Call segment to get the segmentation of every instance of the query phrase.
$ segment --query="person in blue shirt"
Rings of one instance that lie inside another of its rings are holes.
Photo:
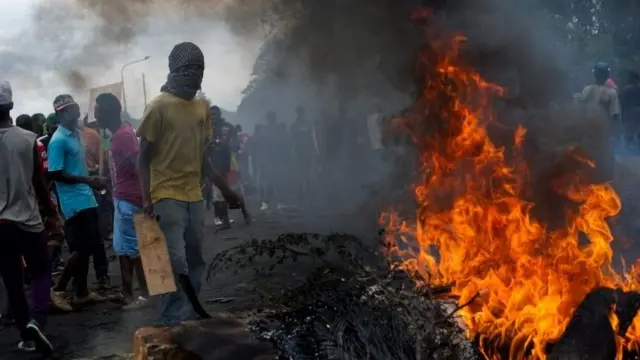
[[[81,114],[78,105],[70,95],[58,95],[54,101],[54,108],[59,125],[48,146],[49,173],[50,177],[55,183],[61,209],[66,220],[65,227],[65,233],[72,253],[58,283],[54,289],[55,292],[65,292],[69,282],[73,276],[76,287],[76,295],[79,301],[100,301],[100,297],[88,289],[87,281],[90,256],[95,255],[96,251],[101,246],[97,205],[92,189],[101,190],[106,189],[106,180],[100,177],[89,176],[82,139],[82,135],[78,127],[78,120]]]

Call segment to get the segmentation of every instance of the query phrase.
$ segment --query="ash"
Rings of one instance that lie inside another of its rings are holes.
[[[343,251],[342,261],[336,262],[322,261],[316,270],[308,277],[303,285],[288,289],[270,299],[265,307],[269,314],[249,321],[249,329],[260,339],[271,344],[276,350],[279,359],[298,360],[362,360],[423,360],[428,359],[447,360],[480,359],[477,349],[466,337],[456,321],[455,313],[435,297],[434,292],[438,289],[414,286],[402,272],[394,271],[389,266],[386,271],[374,270],[363,265],[355,254],[362,254],[362,250],[349,251],[347,246],[337,240],[359,241],[354,237],[334,234],[333,241],[327,241],[328,248],[303,250],[305,244],[298,237],[294,245],[280,238],[274,242],[253,243],[253,247],[260,245],[271,247],[270,250],[256,250],[256,252],[274,254],[273,247],[286,250],[295,246],[295,254],[320,254],[324,257],[337,247]],[[240,253],[252,253],[245,247]],[[283,257],[276,256],[280,263]]]

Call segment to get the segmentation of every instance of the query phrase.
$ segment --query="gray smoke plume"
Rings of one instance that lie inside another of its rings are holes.
[[[49,71],[73,91],[84,91],[96,78],[95,74],[112,66],[115,59],[131,51],[141,37],[159,37],[180,34],[189,38],[197,37],[215,28],[215,23],[221,23],[228,19],[227,24],[238,34],[249,37],[259,37],[259,17],[255,15],[242,16],[235,10],[243,9],[241,2],[230,7],[225,0],[207,1],[181,1],[67,0],[53,1],[41,1],[35,5],[32,14],[33,25],[26,28],[15,37],[7,40],[13,52],[20,55],[21,62],[9,56],[3,56],[0,63],[5,70],[28,81],[36,87],[46,85],[50,79],[42,74]]]

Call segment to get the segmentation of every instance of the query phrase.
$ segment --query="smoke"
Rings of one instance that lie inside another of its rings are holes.
[[[48,44],[57,72],[72,89],[82,89],[92,82],[90,70],[109,65],[117,55],[125,52],[143,36],[164,32],[156,24],[160,21],[165,31],[177,29],[192,34],[214,22],[222,23],[239,38],[266,39],[253,70],[254,77],[238,110],[241,117],[255,123],[260,122],[266,112],[273,109],[285,123],[292,123],[296,105],[304,105],[311,120],[321,118],[316,125],[316,142],[322,142],[321,147],[332,149],[331,154],[320,154],[337,167],[333,171],[341,174],[339,182],[350,184],[348,194],[366,198],[366,191],[354,190],[385,176],[376,172],[382,169],[368,169],[359,175],[342,170],[353,168],[354,163],[381,164],[359,149],[366,140],[366,118],[378,109],[391,115],[411,106],[419,90],[421,74],[415,73],[416,54],[434,34],[426,34],[420,21],[410,21],[416,7],[423,5],[432,10],[430,31],[464,34],[467,38],[463,55],[464,61],[488,79],[507,87],[507,97],[525,111],[507,110],[505,121],[524,124],[539,138],[552,139],[556,130],[565,128],[581,116],[547,117],[550,126],[540,127],[532,119],[539,119],[539,112],[553,103],[564,107],[570,100],[570,70],[575,56],[562,47],[560,39],[549,30],[549,19],[530,1],[514,1],[506,4],[498,0],[465,1],[391,0],[267,0],[259,1],[191,0],[65,0],[55,3],[41,2],[36,12],[37,26],[31,31]],[[555,145],[561,147],[585,137],[581,134],[558,141]],[[69,42],[69,36],[79,38]]]
[[[263,37],[261,21],[257,15],[242,15],[234,11],[241,8],[241,2],[215,1],[123,1],[65,0],[53,1],[33,0],[25,13],[26,19],[12,27],[13,32],[3,35],[5,49],[0,55],[0,70],[16,87],[17,109],[30,112],[43,111],[43,106],[50,108],[50,102],[59,92],[70,93],[85,107],[89,88],[119,81],[121,65],[148,55],[153,59],[128,70],[125,74],[127,97],[142,97],[140,74],[134,79],[135,69],[145,69],[151,97],[157,92],[166,75],[166,57],[174,44],[183,41],[193,41],[201,46],[211,65],[205,76],[206,91],[220,93],[222,105],[233,104],[242,87]],[[229,63],[234,64],[220,74],[220,66],[229,67]],[[226,87],[221,91],[218,87],[221,79]],[[134,110],[139,113],[142,99]]]
[[[259,121],[269,109],[277,112],[281,121],[291,123],[296,105],[304,105],[317,124],[326,152],[321,154],[331,176],[321,180],[332,184],[329,190],[317,190],[316,198],[328,199],[334,212],[365,202],[367,208],[374,208],[368,186],[375,182],[387,191],[380,192],[391,202],[397,202],[397,190],[408,189],[408,184],[389,179],[389,167],[372,158],[371,152],[362,151],[361,137],[367,137],[367,117],[377,111],[376,106],[381,105],[387,115],[391,116],[415,103],[421,80],[414,66],[417,52],[440,34],[463,33],[467,38],[461,60],[479,72],[484,78],[502,85],[507,89],[500,120],[508,126],[523,125],[529,130],[527,160],[530,164],[534,195],[539,211],[563,208],[554,190],[544,185],[560,175],[556,166],[566,165],[568,150],[577,146],[598,162],[598,170],[589,181],[610,180],[613,158],[609,148],[606,116],[596,109],[586,116],[583,108],[573,106],[570,81],[577,56],[563,46],[563,38],[551,31],[550,18],[530,0],[506,2],[497,0],[439,1],[356,0],[344,1],[281,0],[271,3],[270,14],[276,25],[254,69],[255,77],[239,110],[241,114]],[[432,13],[428,18],[429,26],[410,20],[417,5],[426,5]],[[514,132],[493,132],[494,142],[509,146]],[[392,165],[400,174],[414,171],[403,162],[401,167]],[[554,212],[547,211],[549,223],[563,219]],[[294,174],[307,171],[302,167],[290,170]],[[574,166],[565,166],[564,172],[576,170]],[[402,158],[411,159],[411,153],[403,153]]]

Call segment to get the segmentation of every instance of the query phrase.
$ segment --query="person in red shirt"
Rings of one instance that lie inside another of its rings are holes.
[[[37,125],[34,119],[30,116],[26,114],[22,114],[16,118],[16,126],[33,133],[37,135]],[[41,169],[43,170],[43,174],[46,174],[48,170],[46,148],[42,142],[37,138],[37,150],[40,155],[41,165]]]
[[[112,134],[111,142],[109,148],[109,165],[113,190],[114,211],[113,232],[113,247],[119,259],[122,279],[122,292],[126,303],[125,310],[131,310],[136,309],[146,304],[146,284],[137,243],[137,238],[132,215],[142,212],[143,202],[139,176],[136,163],[139,150],[139,143],[135,131],[129,123],[122,121],[121,115],[122,109],[119,101],[112,93],[103,93],[96,98],[95,117],[101,127],[109,130]],[[133,294],[133,275],[135,271],[140,286],[144,294],[136,299]]]

